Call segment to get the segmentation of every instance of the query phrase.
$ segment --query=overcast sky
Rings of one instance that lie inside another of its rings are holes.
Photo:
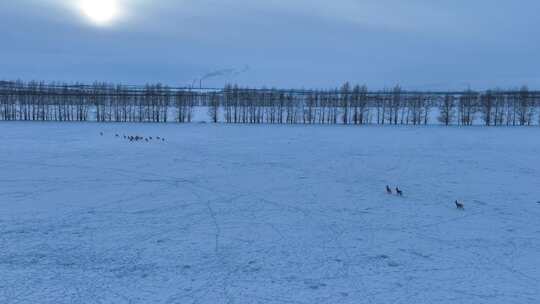
[[[408,89],[462,89],[469,85],[479,89],[489,87],[513,88],[525,84],[540,90],[540,1],[536,0],[332,0],[117,0],[115,17],[104,25],[89,18],[81,3],[85,0],[0,0],[0,28],[2,35],[0,46],[0,79],[30,79],[90,82],[96,80],[138,84],[149,82],[161,82],[171,85],[188,85],[204,75],[220,70],[223,74],[205,80],[203,86],[221,86],[227,82],[236,82],[242,85],[259,86],[322,88],[334,87],[345,81],[367,85],[373,89],[393,86],[398,83]]]

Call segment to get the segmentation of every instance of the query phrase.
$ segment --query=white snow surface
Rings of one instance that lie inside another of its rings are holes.
[[[0,303],[300,303],[502,303],[540,303],[540,196],[540,128],[281,126],[244,126],[200,124],[137,124],[1,123],[0,132]],[[114,135],[165,136],[166,142],[132,143]],[[406,193],[403,198],[386,194],[385,185],[398,186]],[[455,199],[464,201],[465,211],[455,209]]]

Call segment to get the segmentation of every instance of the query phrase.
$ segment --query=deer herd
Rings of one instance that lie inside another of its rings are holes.
[[[458,201],[459,200],[455,200],[455,204],[457,209],[462,210],[464,210],[464,205],[463,203]],[[403,191],[397,187],[396,186],[395,191],[396,195],[402,197],[403,197]],[[386,185],[386,190],[387,194],[392,195],[394,194],[393,190],[391,189],[389,185]]]
[[[121,136],[124,140],[129,140],[129,142],[144,142],[159,141],[164,142],[167,140],[163,137],[158,136],[154,138],[151,136],[147,137],[136,135],[135,136],[129,135],[125,135],[125,134]],[[121,137],[119,134],[115,134],[116,139],[117,138],[121,138]],[[100,132],[100,136],[104,136],[104,132]]]
[[[128,135],[122,135],[122,136],[124,140],[129,140],[130,142],[134,142],[145,141],[143,142],[157,141],[166,142],[165,138],[161,137],[155,137],[155,138],[151,136],[147,137],[140,136],[138,135],[134,136]],[[464,205],[463,203],[456,200],[455,202],[456,208],[460,210],[464,210]],[[403,191],[396,186],[395,189],[395,194],[400,197],[403,197]],[[392,195],[394,194],[394,192],[390,186],[386,184],[386,190],[387,194]],[[115,134],[116,139],[117,138],[121,138],[119,134]],[[100,132],[100,136],[104,136],[104,132]]]

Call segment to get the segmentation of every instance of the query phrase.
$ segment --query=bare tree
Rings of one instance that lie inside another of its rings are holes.
[[[490,126],[492,123],[493,116],[494,102],[494,97],[491,91],[489,91],[480,96],[480,108],[482,115],[482,119],[483,119],[486,126]]]
[[[217,123],[218,122],[220,103],[219,95],[213,91],[210,95],[210,97],[209,114],[213,123]]]
[[[455,105],[454,96],[450,95],[446,95],[441,103],[440,102],[439,111],[440,115],[438,116],[439,121],[447,126],[451,124],[453,120],[454,116],[454,109]]]

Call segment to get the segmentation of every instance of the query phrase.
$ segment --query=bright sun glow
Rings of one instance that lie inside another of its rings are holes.
[[[112,23],[119,16],[120,12],[118,3],[114,0],[81,0],[79,6],[82,12],[89,20],[98,25],[104,26]]]

